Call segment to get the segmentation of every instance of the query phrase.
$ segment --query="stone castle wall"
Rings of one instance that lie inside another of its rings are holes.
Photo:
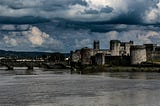
[[[120,41],[116,40],[112,40],[110,43],[110,48],[112,57],[113,56],[119,56],[120,54],[120,45],[121,45]]]
[[[147,57],[146,50],[145,46],[141,46],[137,45],[138,46],[131,46],[131,50],[130,48],[131,52],[131,64],[141,64],[142,62],[146,62],[147,61]]]
[[[81,51],[81,64],[86,65],[92,64],[91,57],[94,56],[94,50],[89,48],[83,48]]]
[[[147,61],[160,61],[160,51],[153,51],[155,52],[151,51],[147,51]]]
[[[130,48],[133,44],[133,41],[125,42],[121,42],[118,40],[112,40],[110,41],[110,45],[111,55],[114,56],[130,56]]]

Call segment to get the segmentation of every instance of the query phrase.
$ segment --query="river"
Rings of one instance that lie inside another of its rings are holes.
[[[69,70],[50,70],[42,71],[42,69],[36,69],[33,71],[27,71],[24,69],[17,69],[13,71],[6,71],[2,69],[0,71],[0,106],[160,106],[160,73],[129,73],[125,72],[121,73],[98,73],[90,75],[84,75],[74,74],[70,75]]]

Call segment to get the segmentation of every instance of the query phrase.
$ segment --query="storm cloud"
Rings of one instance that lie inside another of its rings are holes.
[[[91,22],[102,21],[113,21],[113,19],[117,20],[121,20],[116,22],[119,23],[125,23],[125,21],[127,21],[122,19],[131,18],[132,16],[132,20],[127,20],[133,22],[136,20],[140,23],[146,23],[144,24],[150,23],[155,24],[157,23],[159,19],[158,18],[160,14],[158,10],[159,10],[160,6],[159,5],[159,1],[155,0],[111,0],[100,0],[102,1],[96,0],[54,0],[54,3],[53,0],[23,0],[1,0],[0,3],[0,13],[1,13],[0,17],[1,23],[16,23],[16,22],[24,24],[25,22],[32,23],[38,23],[47,21],[51,21],[59,18],[62,19],[70,20],[75,21]],[[9,20],[6,19],[8,18]]]
[[[78,49],[85,46],[92,47],[93,40],[97,39],[101,41],[102,48],[108,48],[109,44],[109,40],[113,39],[117,39],[125,41],[132,40],[137,44],[148,43],[155,43],[160,44],[159,39],[160,41],[160,1],[158,0],[53,0],[0,0],[0,39],[0,48],[2,49],[24,51],[53,51],[68,52],[72,50]]]

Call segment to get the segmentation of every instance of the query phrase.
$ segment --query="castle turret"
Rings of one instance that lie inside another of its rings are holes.
[[[100,44],[99,41],[94,41],[93,48],[97,50],[101,49],[100,48]]]
[[[118,40],[112,40],[110,41],[110,45],[111,55],[114,56],[119,56],[120,54],[120,48],[121,42]]]
[[[94,54],[93,49],[87,48],[83,48],[81,51],[81,63],[84,65],[92,64],[91,61],[92,63],[91,58]]]
[[[147,61],[146,50],[145,46],[137,45],[133,46],[132,45],[130,49],[131,53],[131,64],[141,64],[142,62],[146,62]]]

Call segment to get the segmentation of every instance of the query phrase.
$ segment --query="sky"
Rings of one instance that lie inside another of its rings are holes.
[[[160,0],[0,0],[0,49],[4,50],[19,51],[31,51],[54,52],[69,52],[73,50],[79,49],[83,47],[92,47],[93,40],[99,40],[101,48],[105,49],[109,48],[109,41],[117,39],[123,41],[128,41],[132,40],[138,45],[146,43],[155,43],[160,45]]]

